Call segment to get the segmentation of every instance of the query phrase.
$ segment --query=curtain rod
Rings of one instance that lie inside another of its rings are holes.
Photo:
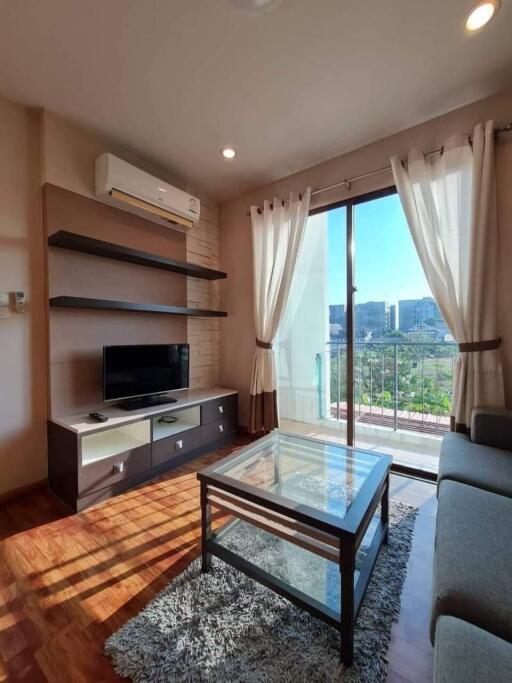
[[[350,191],[352,183],[378,175],[392,170],[391,164],[388,166],[363,174],[347,179],[338,182],[312,191],[310,196],[314,196],[327,191],[341,187],[345,187],[345,191]],[[512,131],[512,121],[502,126],[495,127],[494,132],[496,134]],[[425,154],[425,157],[429,158],[436,155],[442,153],[443,149],[442,147]],[[261,213],[261,208],[258,207],[258,213]],[[271,203],[269,208],[273,209],[273,204]],[[250,211],[247,212],[247,216],[251,216]],[[468,140],[472,141],[471,136]],[[300,200],[302,197],[300,194],[299,196]],[[283,199],[283,205],[285,203]]]

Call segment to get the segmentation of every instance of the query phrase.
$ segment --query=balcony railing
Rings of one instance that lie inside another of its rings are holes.
[[[395,430],[408,430],[428,434],[441,435],[449,430],[449,420],[452,395],[452,382],[457,346],[454,342],[424,342],[377,341],[373,342],[356,342],[354,346],[354,401],[356,420],[361,423],[391,428]],[[319,415],[343,422],[347,417],[346,373],[347,361],[347,343],[334,341],[327,344],[327,350],[316,356],[320,412],[324,410],[325,402],[319,397],[327,395],[328,415]]]

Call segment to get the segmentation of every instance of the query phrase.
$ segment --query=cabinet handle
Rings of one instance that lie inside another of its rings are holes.
[[[115,463],[113,466],[113,473],[116,474],[122,473],[124,469],[124,462],[119,462],[121,463]]]
[[[223,425],[219,425],[218,430],[221,434],[224,430],[224,429]]]
[[[181,440],[177,440],[175,444],[176,449],[182,449],[183,447],[183,441]]]
[[[223,406],[221,405],[219,405],[218,408],[219,414],[223,414],[224,412]]]

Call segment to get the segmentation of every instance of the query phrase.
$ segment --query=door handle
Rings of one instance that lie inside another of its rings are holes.
[[[183,447],[183,441],[181,440],[177,440],[175,444],[176,449],[182,449]]]
[[[113,466],[113,473],[116,474],[122,473],[124,469],[124,462],[119,462],[121,463],[115,463]]]

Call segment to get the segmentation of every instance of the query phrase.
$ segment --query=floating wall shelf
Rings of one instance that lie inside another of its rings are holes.
[[[182,315],[192,317],[227,317],[227,312],[204,309],[195,309],[186,307],[118,301],[88,298],[69,296],[59,296],[50,298],[49,303],[51,307],[74,308],[85,309],[108,310],[131,311],[176,315]]]
[[[48,245],[112,259],[169,271],[189,276],[210,280],[223,279],[227,277],[226,273],[186,262],[171,259],[92,238],[82,235],[61,230],[51,235],[48,239]]]

